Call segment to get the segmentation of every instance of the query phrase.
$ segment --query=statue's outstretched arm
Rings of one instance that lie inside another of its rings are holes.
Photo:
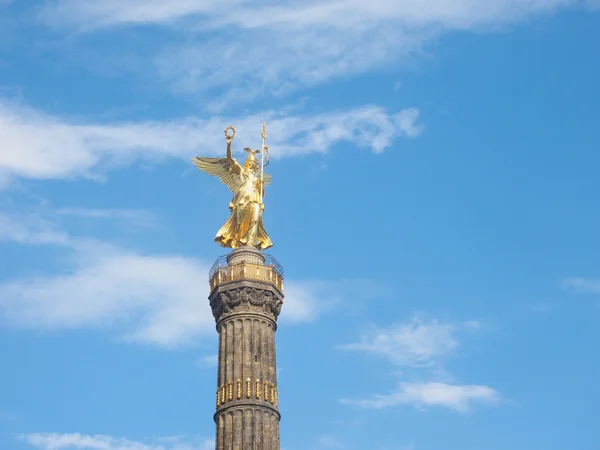
[[[226,157],[229,164],[229,169],[232,173],[240,174],[242,167],[233,156],[231,147],[233,138],[235,135],[235,130],[233,136],[229,136],[226,128],[225,132],[227,144],[227,148]]]

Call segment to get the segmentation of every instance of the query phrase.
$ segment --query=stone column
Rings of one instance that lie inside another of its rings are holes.
[[[216,424],[216,450],[280,450],[278,396],[275,349],[276,322],[283,302],[283,272],[271,264],[265,265],[265,256],[252,247],[243,247],[232,251],[227,257],[227,264],[211,272],[211,292],[209,298],[219,337],[219,346],[215,420]]]

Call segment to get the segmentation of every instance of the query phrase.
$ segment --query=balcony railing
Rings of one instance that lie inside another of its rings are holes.
[[[265,281],[273,283],[279,290],[283,290],[283,268],[272,255],[263,255],[265,258],[264,265],[257,257],[255,261],[248,262],[244,261],[236,264],[228,265],[227,260],[227,254],[218,258],[212,267],[209,273],[209,282],[211,291],[216,287],[227,282],[244,279]]]

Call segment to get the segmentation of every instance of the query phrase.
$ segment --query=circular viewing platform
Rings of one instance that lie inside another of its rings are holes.
[[[281,291],[283,291],[283,280],[284,276],[283,267],[279,264],[275,258],[270,255],[260,253],[257,249],[245,247],[233,250],[230,254],[221,256],[216,260],[209,272],[209,277],[210,291],[214,290],[218,286],[233,281],[244,280],[242,279],[270,282]]]

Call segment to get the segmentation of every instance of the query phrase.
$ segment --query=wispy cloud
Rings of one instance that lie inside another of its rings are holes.
[[[446,370],[443,363],[446,358],[456,351],[459,346],[458,333],[478,330],[482,325],[476,321],[468,321],[460,323],[441,322],[437,320],[426,321],[416,316],[409,322],[383,327],[371,326],[362,336],[359,342],[340,346],[340,349],[360,352],[383,358],[393,365],[408,370],[410,378],[423,379],[428,381],[400,382],[395,392],[385,395],[377,394],[368,399],[341,399],[342,403],[370,409],[378,409],[403,405],[410,405],[420,408],[438,406],[461,412],[467,412],[473,403],[497,404],[500,396],[493,388],[482,385],[463,385],[445,382],[441,380],[451,380],[452,376]],[[401,372],[398,377],[407,378]]]
[[[209,266],[195,259],[169,255],[146,255],[104,245],[98,248],[81,250],[73,261],[74,269],[67,274],[27,277],[0,285],[0,306],[5,320],[14,325],[40,329],[71,329],[85,327],[116,327],[122,330],[122,338],[128,341],[149,343],[169,347],[186,343],[196,336],[214,332],[214,323],[206,297],[208,289],[198,291],[198,285],[189,281],[206,279]]]
[[[56,0],[47,3],[37,11],[38,18],[51,25],[57,26],[73,26],[89,30],[128,24],[172,24],[176,20],[189,15],[204,15],[218,10],[219,5],[230,6],[244,2],[232,0],[224,2],[217,0],[173,0],[167,3],[156,0],[131,0],[126,3],[116,0],[108,0],[101,2],[70,0]]]
[[[175,255],[148,255],[100,243],[88,242],[86,248],[79,248],[71,261],[74,266],[70,272],[53,275],[27,277],[0,284],[0,316],[11,325],[36,329],[57,330],[84,328],[107,328],[116,330],[125,341],[151,344],[171,348],[195,342],[200,336],[214,336],[214,320],[208,304],[208,285],[204,290],[191,280],[208,280],[209,263],[192,258]],[[331,290],[318,288],[313,282],[306,283],[291,281],[286,284],[286,296],[280,320],[295,323],[302,323],[315,320],[326,311],[319,307],[317,300],[333,296]],[[323,282],[322,286],[336,284]]]
[[[19,435],[19,439],[37,449],[44,450],[209,450],[214,449],[214,440],[196,437],[171,437],[159,439],[152,443],[147,443],[104,435],[86,435],[78,433],[31,433],[33,434]]]
[[[284,25],[302,28],[314,25],[327,25],[342,28],[357,26],[370,27],[375,20],[395,20],[415,26],[435,24],[449,28],[468,28],[483,24],[515,21],[533,14],[552,12],[560,8],[577,7],[594,7],[600,5],[596,0],[489,0],[484,6],[476,0],[424,0],[418,5],[410,1],[377,0],[367,3],[356,0],[310,0],[298,5],[291,1],[263,0],[252,2],[245,0],[226,0],[227,9],[223,9],[223,2],[216,0],[173,0],[167,4],[158,0],[131,0],[125,3],[118,0],[109,0],[99,3],[89,0],[50,0],[39,12],[39,18],[61,26],[83,26],[90,30],[127,24],[161,24],[169,26],[181,26],[176,20],[190,18],[203,19],[214,26],[235,25],[241,28],[253,29]]]
[[[197,365],[202,368],[212,368],[217,367],[218,363],[218,355],[214,354],[216,355],[211,355],[202,357],[197,360]]]
[[[598,6],[597,0],[430,0],[417,2],[404,0],[378,0],[367,2],[359,0],[316,0],[301,2],[266,0],[230,0],[226,1],[172,0],[168,2],[141,0],[122,1],[116,0],[54,0],[46,3],[37,14],[42,21],[56,28],[74,28],[83,33],[106,28],[152,24],[172,27],[182,38],[160,50],[154,61],[158,73],[179,91],[188,92],[207,91],[222,92],[227,102],[249,101],[259,95],[276,95],[304,86],[310,86],[326,82],[331,79],[369,71],[397,63],[405,57],[421,50],[425,44],[444,33],[459,30],[485,30],[520,21],[528,17],[551,13],[559,9]]]
[[[457,348],[459,344],[456,333],[462,330],[477,328],[479,324],[473,321],[460,324],[444,323],[435,320],[425,321],[416,316],[408,323],[400,323],[385,327],[372,326],[362,334],[359,342],[339,346],[340,349],[363,352],[384,358],[396,365],[407,366],[423,366],[430,367]]]
[[[57,273],[21,277],[0,284],[0,324],[39,330],[64,330],[85,328],[112,329],[124,341],[156,345],[165,348],[172,348],[192,343],[203,337],[215,337],[214,320],[208,302],[208,273],[211,262],[180,255],[150,254],[87,238],[73,238],[56,223],[43,217],[23,215],[16,220],[10,216],[0,216],[0,238],[23,244],[61,244],[67,266],[57,268]],[[330,299],[326,303],[331,307],[335,305],[340,293],[349,284],[320,281],[305,282],[290,280],[286,285],[286,297],[280,320],[296,323],[312,321],[328,311],[316,300]],[[115,215],[114,209],[103,213],[94,209],[94,214],[82,213],[87,216],[111,217]],[[207,284],[198,285],[197,280],[205,280]]]
[[[317,281],[307,281],[300,283],[289,281],[285,287],[286,294],[284,306],[281,315],[282,320],[293,322],[306,322],[315,320],[317,317],[336,308],[339,304],[340,291],[344,289],[344,283]]]
[[[345,449],[346,447],[341,441],[338,437],[328,434],[323,436],[319,437],[317,445],[319,448],[334,449]]]
[[[585,294],[600,294],[600,279],[584,278],[578,278],[574,277],[572,278],[568,278],[563,281],[563,287],[567,289],[576,293]]]
[[[69,239],[68,234],[61,229],[53,222],[37,214],[28,214],[0,213],[0,243],[5,242],[13,242],[21,244],[66,244]]]
[[[153,228],[157,225],[158,221],[157,217],[149,211],[132,209],[109,209],[87,208],[80,208],[71,207],[67,208],[60,208],[56,210],[56,215],[96,221],[100,220],[107,221],[114,221],[128,225],[128,227],[141,228]]]
[[[151,211],[131,209],[107,209],[70,207],[54,209],[45,201],[33,206],[26,206],[9,198],[8,205],[3,205],[6,212],[0,212],[0,244],[10,242],[25,245],[53,245],[66,246],[83,245],[80,241],[72,237],[64,227],[65,223],[71,225],[72,219],[78,219],[93,222],[102,221],[104,226],[109,222],[124,226],[120,230],[156,229],[160,221]]]
[[[391,115],[378,106],[370,106],[348,111],[337,111],[311,116],[279,116],[274,110],[236,118],[215,117],[205,120],[186,118],[164,122],[140,122],[101,124],[88,123],[47,115],[30,108],[0,102],[0,145],[3,150],[0,154],[0,175],[38,179],[49,179],[79,177],[100,178],[109,168],[130,165],[136,162],[158,162],[166,158],[187,158],[200,154],[207,156],[223,155],[224,149],[223,129],[228,124],[235,124],[238,134],[236,147],[240,149],[256,140],[260,123],[267,119],[269,126],[269,144],[274,158],[328,151],[334,145],[341,142],[350,142],[378,153],[391,146],[394,140],[401,136],[415,137],[422,128],[417,122],[419,113],[417,109],[407,109]]]
[[[11,420],[9,421],[15,420],[15,416],[6,412],[0,410],[0,420]]]
[[[388,395],[375,395],[372,399],[362,400],[354,400],[342,399],[343,403],[369,409],[379,409],[403,405],[412,405],[419,408],[434,407],[444,407],[462,413],[468,412],[474,403],[497,404],[500,399],[498,392],[488,386],[476,385],[454,385],[436,382],[428,382],[426,383],[400,383],[396,391]]]
[[[544,302],[540,302],[532,305],[529,307],[529,311],[533,313],[542,314],[547,313],[555,309],[556,305],[553,303]]]

